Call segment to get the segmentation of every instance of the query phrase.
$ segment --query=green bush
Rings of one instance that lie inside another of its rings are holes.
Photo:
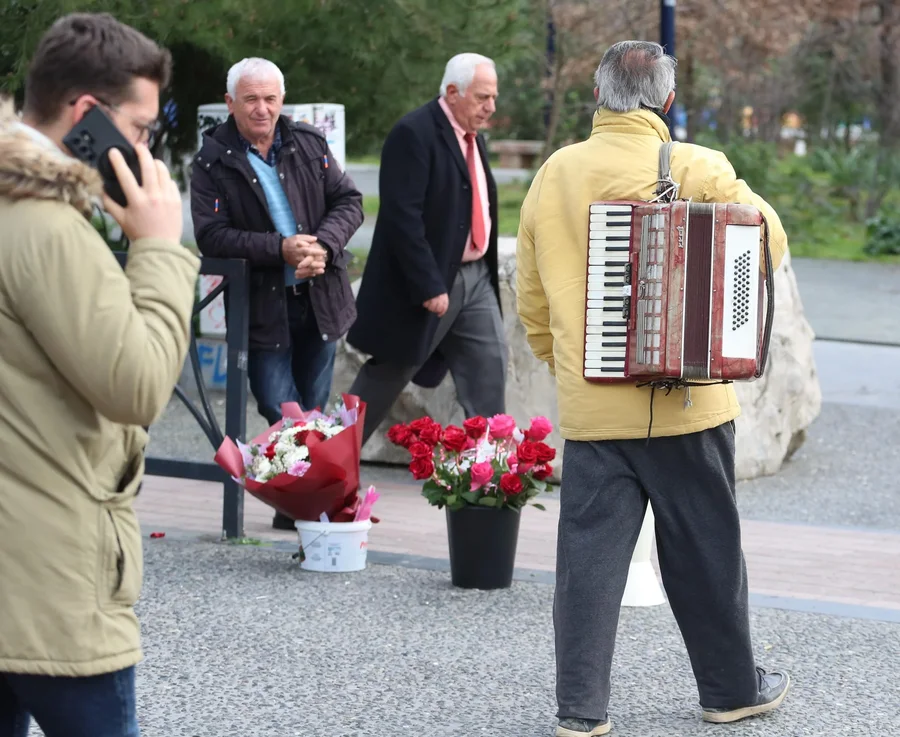
[[[863,250],[871,256],[900,255],[900,220],[896,216],[892,217],[884,215],[868,220],[866,228],[866,243]]]

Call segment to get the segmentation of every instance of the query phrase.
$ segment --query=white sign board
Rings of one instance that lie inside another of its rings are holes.
[[[308,123],[319,129],[324,135],[336,161],[341,169],[345,169],[346,160],[345,149],[345,113],[343,105],[331,103],[308,103],[304,104],[285,104],[282,113],[294,121]],[[205,130],[226,121],[228,117],[227,105],[223,103],[202,105],[198,109],[198,151],[202,144],[202,135]]]
[[[220,294],[200,312],[200,335],[211,337],[224,337],[226,333],[226,324],[225,317],[224,296]],[[198,282],[199,298],[202,300],[222,282],[223,277],[218,275],[200,275]]]

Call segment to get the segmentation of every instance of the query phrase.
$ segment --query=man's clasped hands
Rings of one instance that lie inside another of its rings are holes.
[[[285,238],[282,242],[282,251],[285,262],[295,268],[295,276],[299,279],[304,279],[321,275],[325,269],[328,253],[318,242],[315,236],[303,234],[298,234]]]

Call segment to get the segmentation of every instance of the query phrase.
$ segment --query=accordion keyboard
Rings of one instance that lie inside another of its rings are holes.
[[[627,327],[631,296],[631,278],[629,260],[633,206],[621,204],[606,205],[596,204],[590,207],[590,222],[587,287],[585,354],[584,369],[586,378],[609,378],[624,377],[626,368]]]

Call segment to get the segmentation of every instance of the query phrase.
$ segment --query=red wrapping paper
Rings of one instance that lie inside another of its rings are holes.
[[[358,409],[357,423],[323,442],[314,436],[308,438],[310,468],[302,478],[282,473],[265,483],[257,482],[245,477],[243,455],[232,438],[226,437],[215,455],[215,462],[235,479],[253,496],[294,520],[318,521],[323,512],[327,514],[330,522],[351,522],[360,503],[357,491],[359,487],[361,446],[366,404],[356,396],[344,394],[342,398],[347,409]],[[281,406],[283,417],[305,422],[312,413],[303,411],[297,403],[286,403]],[[249,442],[249,444],[267,444],[270,433],[283,429],[280,421]]]

